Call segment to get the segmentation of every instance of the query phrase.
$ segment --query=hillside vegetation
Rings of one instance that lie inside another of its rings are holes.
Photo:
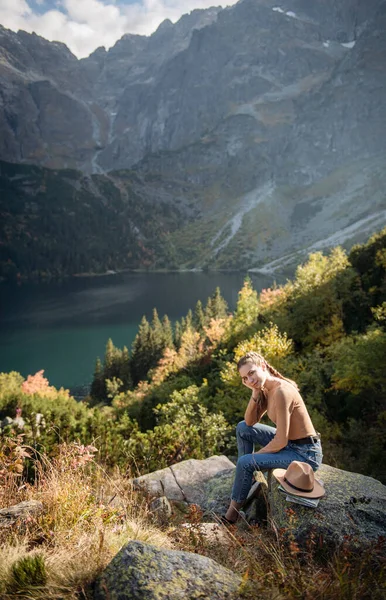
[[[0,161],[0,212],[1,216],[0,235],[0,278],[11,280],[53,277],[57,278],[85,272],[100,273],[110,269],[131,269],[173,266],[173,253],[169,239],[169,230],[177,226],[181,217],[177,208],[161,202],[156,203],[147,201],[135,191],[136,175],[128,171],[116,178],[113,174],[86,176],[78,171],[69,169],[56,171],[32,165],[16,165]]]

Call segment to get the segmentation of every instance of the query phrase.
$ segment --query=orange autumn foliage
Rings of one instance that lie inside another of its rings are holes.
[[[53,393],[57,393],[55,388],[49,385],[48,379],[43,376],[44,372],[44,369],[39,371],[33,375],[29,375],[23,383],[21,387],[23,393],[30,395],[37,393],[40,395],[49,395]]]

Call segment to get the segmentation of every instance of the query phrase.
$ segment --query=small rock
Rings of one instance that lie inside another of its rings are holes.
[[[25,425],[25,421],[21,416],[17,416],[13,421],[13,424],[19,429],[24,429]]]
[[[23,521],[32,516],[36,516],[42,513],[44,508],[42,503],[38,501],[30,500],[32,501],[25,501],[13,506],[8,507],[0,510],[0,527],[9,527],[16,523],[19,520]]]
[[[167,497],[166,496],[162,496],[162,497],[155,498],[151,503],[150,505],[150,509],[152,512],[161,514],[162,516],[169,517],[172,515],[172,507]]]
[[[1,421],[0,426],[1,424],[1,428],[4,428],[8,426],[12,425],[13,421],[13,419],[11,417],[7,416]]]

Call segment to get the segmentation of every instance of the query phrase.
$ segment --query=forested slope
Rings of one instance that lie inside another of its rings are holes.
[[[372,475],[385,482],[386,396],[385,358],[386,354],[386,230],[373,236],[366,244],[353,248],[349,256],[338,246],[327,257],[321,253],[312,254],[306,263],[298,267],[294,280],[282,286],[256,293],[247,279],[241,291],[235,312],[231,316],[218,288],[205,307],[199,302],[181,321],[172,326],[166,315],[161,321],[155,309],[151,323],[143,318],[131,350],[118,348],[109,340],[103,362],[98,359],[89,399],[85,402],[75,402],[66,391],[55,391],[40,375],[27,382],[18,374],[1,374],[0,417],[13,416],[18,408],[26,421],[24,432],[38,447],[51,448],[62,440],[81,440],[83,444],[97,441],[100,459],[110,465],[133,466],[141,471],[158,468],[189,457],[204,457],[219,451],[234,453],[234,426],[243,416],[248,395],[239,380],[234,361],[248,350],[258,350],[280,371],[298,382],[316,427],[322,435],[326,463]],[[36,430],[35,413],[43,413],[45,426]]]

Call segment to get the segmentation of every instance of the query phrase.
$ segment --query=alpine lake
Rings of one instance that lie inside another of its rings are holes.
[[[205,305],[208,298],[219,286],[231,312],[235,309],[239,293],[247,273],[237,272],[196,272],[142,273],[125,273],[92,277],[75,277],[59,282],[10,284],[0,283],[0,372],[17,371],[25,377],[43,369],[51,385],[68,388],[75,393],[91,383],[96,357],[103,358],[107,340],[111,337],[116,347],[126,346],[130,349],[143,314],[151,321],[153,308],[157,309],[160,319],[166,313],[173,323],[195,307],[199,299]],[[249,273],[254,287],[258,292],[275,284],[273,277],[254,273]]]

